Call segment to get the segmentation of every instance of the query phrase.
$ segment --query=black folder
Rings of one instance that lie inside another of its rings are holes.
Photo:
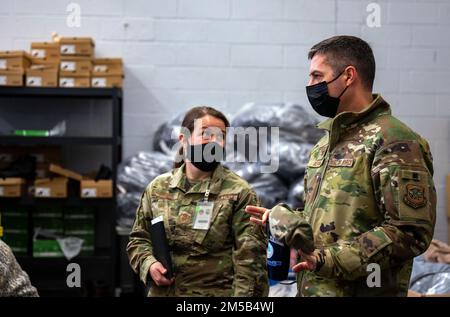
[[[162,263],[163,266],[167,269],[167,273],[165,275],[166,278],[171,279],[173,276],[173,271],[172,260],[169,246],[164,226],[163,217],[158,217],[152,220],[150,230],[150,234],[152,242],[153,254],[158,261]]]

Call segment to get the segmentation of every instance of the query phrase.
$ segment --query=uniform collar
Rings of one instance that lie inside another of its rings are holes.
[[[373,101],[365,108],[359,112],[345,112],[339,113],[336,117],[328,119],[322,122],[317,125],[318,128],[330,131],[335,127],[339,127],[344,129],[364,119],[366,120],[370,120],[381,115],[391,114],[390,105],[382,98],[380,94],[373,94]]]
[[[213,173],[209,181],[202,182],[191,187],[188,192],[191,193],[205,193],[209,185],[210,193],[215,194],[219,194],[224,176],[224,168],[220,163]],[[178,188],[184,192],[186,183],[185,162],[178,168],[173,170],[172,175],[172,179],[169,185],[170,188]]]

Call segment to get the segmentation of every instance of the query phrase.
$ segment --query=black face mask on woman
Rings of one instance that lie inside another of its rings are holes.
[[[187,147],[187,153],[186,157],[191,161],[194,166],[203,171],[208,172],[213,171],[220,163],[224,158],[224,148],[219,144],[215,142],[208,142],[210,143],[198,144],[193,145],[188,143]]]
[[[338,108],[340,101],[340,97],[344,94],[348,87],[347,85],[342,92],[338,97],[333,97],[329,95],[328,86],[331,83],[341,76],[344,72],[343,70],[339,75],[329,82],[323,81],[319,83],[314,85],[306,86],[306,91],[308,99],[310,103],[313,108],[319,115],[331,118],[335,117],[337,113]]]

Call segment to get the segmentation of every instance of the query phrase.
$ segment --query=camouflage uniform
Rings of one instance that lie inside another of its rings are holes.
[[[412,259],[426,250],[432,239],[435,223],[436,193],[432,177],[433,173],[432,158],[427,142],[392,115],[389,106],[380,95],[374,95],[374,101],[360,113],[345,112],[319,124],[319,128],[324,129],[328,132],[312,149],[305,179],[305,210],[293,211],[286,205],[276,205],[270,214],[269,223],[272,235],[305,252],[314,252],[318,261],[316,272],[302,272],[297,276],[299,296],[406,296],[412,265]],[[369,263],[378,263],[381,269],[381,287],[367,287],[367,279],[372,270],[367,271]]]
[[[35,287],[32,286],[28,274],[21,268],[9,246],[5,244],[1,239],[0,242],[0,297],[39,297],[38,293]]]
[[[185,189],[186,184],[185,165],[159,176],[151,182],[143,194],[127,248],[131,266],[145,284],[150,279],[149,268],[156,260],[152,253],[152,245],[149,233],[149,226],[153,218],[163,215],[165,227],[172,253],[172,259],[174,263],[175,282],[170,287],[158,287],[155,283],[150,290],[149,296],[266,296],[268,292],[268,284],[266,262],[267,237],[262,228],[249,222],[249,215],[244,212],[245,206],[257,204],[256,194],[247,182],[231,171],[221,165],[216,168],[210,180],[194,184],[189,190]],[[214,201],[214,206],[210,230],[192,230],[194,210],[197,202],[202,201],[209,184],[209,201]]]

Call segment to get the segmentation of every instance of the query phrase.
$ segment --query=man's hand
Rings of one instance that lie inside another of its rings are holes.
[[[263,226],[265,225],[269,216],[270,211],[271,210],[266,208],[249,205],[247,205],[245,209],[245,212],[251,215],[250,220],[253,223]]]
[[[166,286],[170,285],[174,282],[174,278],[170,279],[171,280],[168,279],[163,275],[167,273],[167,271],[165,267],[159,262],[155,262],[150,266],[149,271],[152,278],[156,285],[161,286]]]
[[[317,258],[315,253],[306,254],[299,250],[299,254],[302,258],[305,261],[295,264],[292,268],[293,271],[296,272],[307,270],[310,271],[315,271],[317,266]]]

